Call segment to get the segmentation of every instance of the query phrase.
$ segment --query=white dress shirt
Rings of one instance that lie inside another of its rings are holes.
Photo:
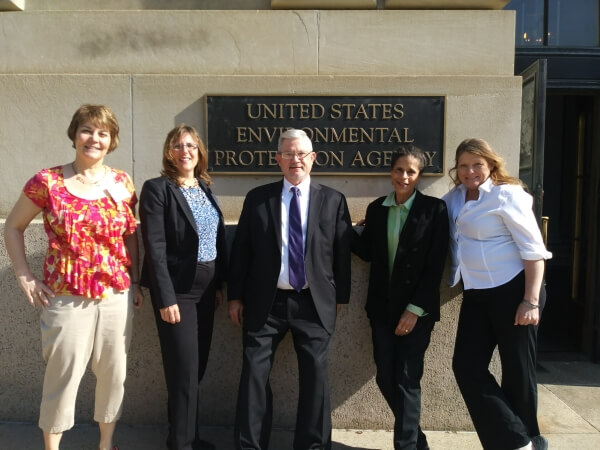
[[[288,248],[289,226],[289,207],[293,194],[291,190],[293,186],[288,180],[284,178],[281,199],[281,234],[282,240],[281,257],[281,267],[277,285],[277,288],[286,290],[293,289],[289,280],[289,252]],[[304,248],[306,248],[306,243],[307,223],[310,195],[310,175],[303,182],[296,186],[300,192],[299,198],[300,200],[300,211],[302,227],[302,232]],[[306,282],[304,288],[308,288],[308,282]]]
[[[456,186],[442,198],[447,204],[450,223],[450,247],[452,262],[449,284],[454,287],[462,277],[465,289],[485,289],[499,286],[508,282],[524,269],[523,260],[551,259],[552,254],[546,250],[539,228],[532,210],[532,197],[517,185],[495,185],[489,177],[479,188],[479,199],[466,202],[466,187],[462,185]]]

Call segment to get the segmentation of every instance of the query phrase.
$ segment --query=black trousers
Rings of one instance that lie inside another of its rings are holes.
[[[426,443],[426,438],[420,427],[421,399],[421,389],[420,382],[423,374],[425,353],[429,345],[431,335],[435,322],[432,318],[425,316],[418,319],[413,331],[409,334],[404,336],[398,336],[394,334],[395,326],[380,320],[371,320],[374,359],[377,369],[376,381],[379,388],[395,417],[394,434],[394,449],[408,449],[412,450],[424,447]]]
[[[453,359],[453,368],[456,379],[482,445],[485,449],[502,450],[519,448],[528,444],[531,438],[540,434],[537,419],[537,383],[536,370],[537,326],[514,326],[515,311],[523,298],[525,286],[524,271],[509,282],[496,288],[464,290]],[[501,385],[488,370],[493,351],[498,346],[502,369]],[[542,287],[540,295],[540,314],[545,303],[545,288]]]
[[[269,380],[271,370],[276,349],[287,332],[291,331],[298,362],[299,378],[299,394],[296,424],[293,448],[299,450],[331,448],[331,418],[328,379],[328,358],[331,336],[321,324],[309,291],[278,291],[272,309],[264,326],[255,333],[244,329],[243,344],[243,365],[239,388],[234,437],[236,449],[245,449],[264,450],[268,449],[273,413],[273,398]]]
[[[158,330],[168,395],[168,409],[169,431],[166,446],[171,450],[190,450],[198,448],[199,443],[198,428],[199,384],[205,372],[211,343],[214,319],[216,290],[214,282],[215,267],[214,262],[198,263],[192,288],[188,294],[177,294],[176,298],[182,320],[176,324],[169,324],[161,319],[159,309],[155,306],[154,311]]]

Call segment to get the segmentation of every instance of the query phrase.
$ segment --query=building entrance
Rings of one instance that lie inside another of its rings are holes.
[[[543,215],[549,217],[548,236],[548,249],[553,252],[553,259],[548,261],[546,273],[548,300],[539,332],[539,347],[540,357],[566,357],[573,354],[582,354],[595,360],[599,358],[598,324],[599,310],[599,244],[600,240],[598,216],[599,204],[600,156],[599,147],[599,113],[600,95],[572,95],[568,93],[553,94],[550,90],[547,96],[545,138]]]

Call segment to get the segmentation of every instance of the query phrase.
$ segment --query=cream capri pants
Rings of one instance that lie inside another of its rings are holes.
[[[126,360],[132,333],[133,303],[131,291],[111,291],[107,297],[100,300],[91,300],[87,298],[74,296],[58,296],[50,300],[51,305],[42,309],[40,321],[43,356],[46,362],[46,367],[40,411],[39,427],[44,431],[50,433],[60,433],[71,428],[74,424],[75,407],[78,388],[87,366],[91,358],[91,368],[96,377],[94,421],[108,423],[116,422],[121,415],[126,373]]]

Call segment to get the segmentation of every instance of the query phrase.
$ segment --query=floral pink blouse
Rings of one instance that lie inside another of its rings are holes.
[[[123,290],[130,288],[130,280],[128,272],[131,261],[124,242],[125,237],[135,232],[137,224],[133,211],[137,201],[133,183],[126,172],[111,168],[116,187],[121,186],[117,200],[110,196],[92,200],[82,199],[71,194],[65,187],[62,166],[40,170],[26,184],[23,191],[26,196],[42,209],[45,230],[49,240],[49,244],[44,263],[44,277],[46,283],[56,295],[72,295],[95,299],[105,297],[110,289]]]

